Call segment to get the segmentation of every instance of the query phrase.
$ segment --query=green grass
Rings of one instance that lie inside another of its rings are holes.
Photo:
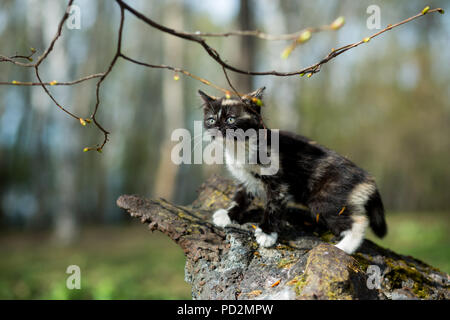
[[[367,238],[382,246],[404,255],[410,255],[431,265],[447,273],[450,273],[450,213],[398,213],[387,214],[388,231],[388,235],[381,240],[369,232]]]
[[[74,245],[65,247],[56,245],[48,234],[40,234],[9,232],[0,234],[0,299],[190,299],[190,286],[184,282],[184,256],[181,249],[165,236],[157,232],[151,234],[141,223],[125,227],[89,228],[82,233],[79,241]],[[450,223],[448,214],[431,214],[388,214],[389,235],[382,241],[369,234],[368,238],[383,246],[402,254],[411,255],[450,274]],[[81,269],[81,290],[67,290],[65,281],[69,275],[65,273],[68,265],[78,265]]]
[[[75,245],[67,247],[58,246],[45,235],[8,234],[0,236],[0,299],[190,299],[190,287],[184,280],[184,256],[182,250],[165,236],[159,233],[151,233],[142,225],[117,228],[96,228],[83,232],[81,240]],[[81,290],[67,290],[65,281],[69,275],[65,273],[68,265],[78,265],[81,270]]]

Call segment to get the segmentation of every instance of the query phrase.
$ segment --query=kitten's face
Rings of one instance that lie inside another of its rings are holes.
[[[218,98],[211,97],[200,91],[199,92],[204,101],[204,125],[205,129],[212,131],[218,130],[222,135],[222,137],[226,137],[227,130],[234,130],[241,129],[245,131],[249,129],[253,129],[257,130],[261,128],[260,107],[250,99],[256,97],[249,94],[242,100],[238,98],[227,99],[226,97]],[[261,89],[256,92],[261,96],[262,91]]]

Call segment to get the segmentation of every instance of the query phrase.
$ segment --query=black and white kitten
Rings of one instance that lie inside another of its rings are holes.
[[[258,162],[254,164],[239,162],[229,156],[231,150],[225,146],[225,161],[228,169],[240,184],[230,207],[226,209],[220,209],[214,213],[213,220],[216,225],[223,227],[234,221],[239,221],[255,195],[265,200],[265,207],[262,220],[255,232],[256,241],[260,246],[267,247],[273,246],[277,241],[280,223],[280,217],[288,201],[292,201],[307,206],[314,219],[323,224],[334,234],[342,237],[336,246],[351,255],[361,244],[364,239],[365,231],[369,225],[377,236],[383,237],[387,231],[383,205],[373,177],[347,159],[307,138],[290,132],[279,131],[278,152],[270,154],[271,158],[279,161],[279,168],[275,175],[262,175],[259,170],[264,166]],[[227,133],[227,131],[240,129],[244,130],[253,129],[257,131],[264,128],[261,118],[261,100],[264,87],[254,92],[238,98],[216,98],[199,91],[204,103],[204,125],[208,132],[219,132],[226,139],[236,139]],[[270,129],[267,129],[266,141],[270,146]],[[215,142],[223,143],[225,141],[216,138]]]

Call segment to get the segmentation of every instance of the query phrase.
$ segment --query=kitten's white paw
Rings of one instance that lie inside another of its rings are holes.
[[[255,237],[258,244],[263,247],[269,247],[273,246],[276,242],[278,237],[278,235],[276,232],[272,232],[270,235],[265,233],[259,228],[258,227],[255,231]]]
[[[231,220],[228,215],[228,211],[224,209],[218,209],[213,215],[213,222],[216,226],[223,227],[227,226],[227,225],[231,224]]]

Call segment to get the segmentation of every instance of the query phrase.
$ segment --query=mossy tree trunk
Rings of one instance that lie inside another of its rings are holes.
[[[200,187],[198,198],[190,206],[179,206],[163,200],[147,200],[136,196],[122,195],[116,203],[132,216],[138,218],[152,230],[161,231],[172,239],[183,249],[186,256],[185,279],[192,285],[192,298],[197,299],[449,299],[449,275],[409,256],[403,256],[382,248],[367,239],[357,253],[351,256],[333,246],[336,239],[308,218],[308,214],[300,209],[291,206],[285,213],[283,231],[280,235],[279,244],[272,248],[259,248],[253,236],[252,223],[258,222],[261,211],[261,204],[257,199],[246,215],[249,221],[241,225],[232,225],[224,229],[214,226],[211,222],[212,213],[217,209],[227,207],[235,189],[233,182],[218,176],[213,176]]]

